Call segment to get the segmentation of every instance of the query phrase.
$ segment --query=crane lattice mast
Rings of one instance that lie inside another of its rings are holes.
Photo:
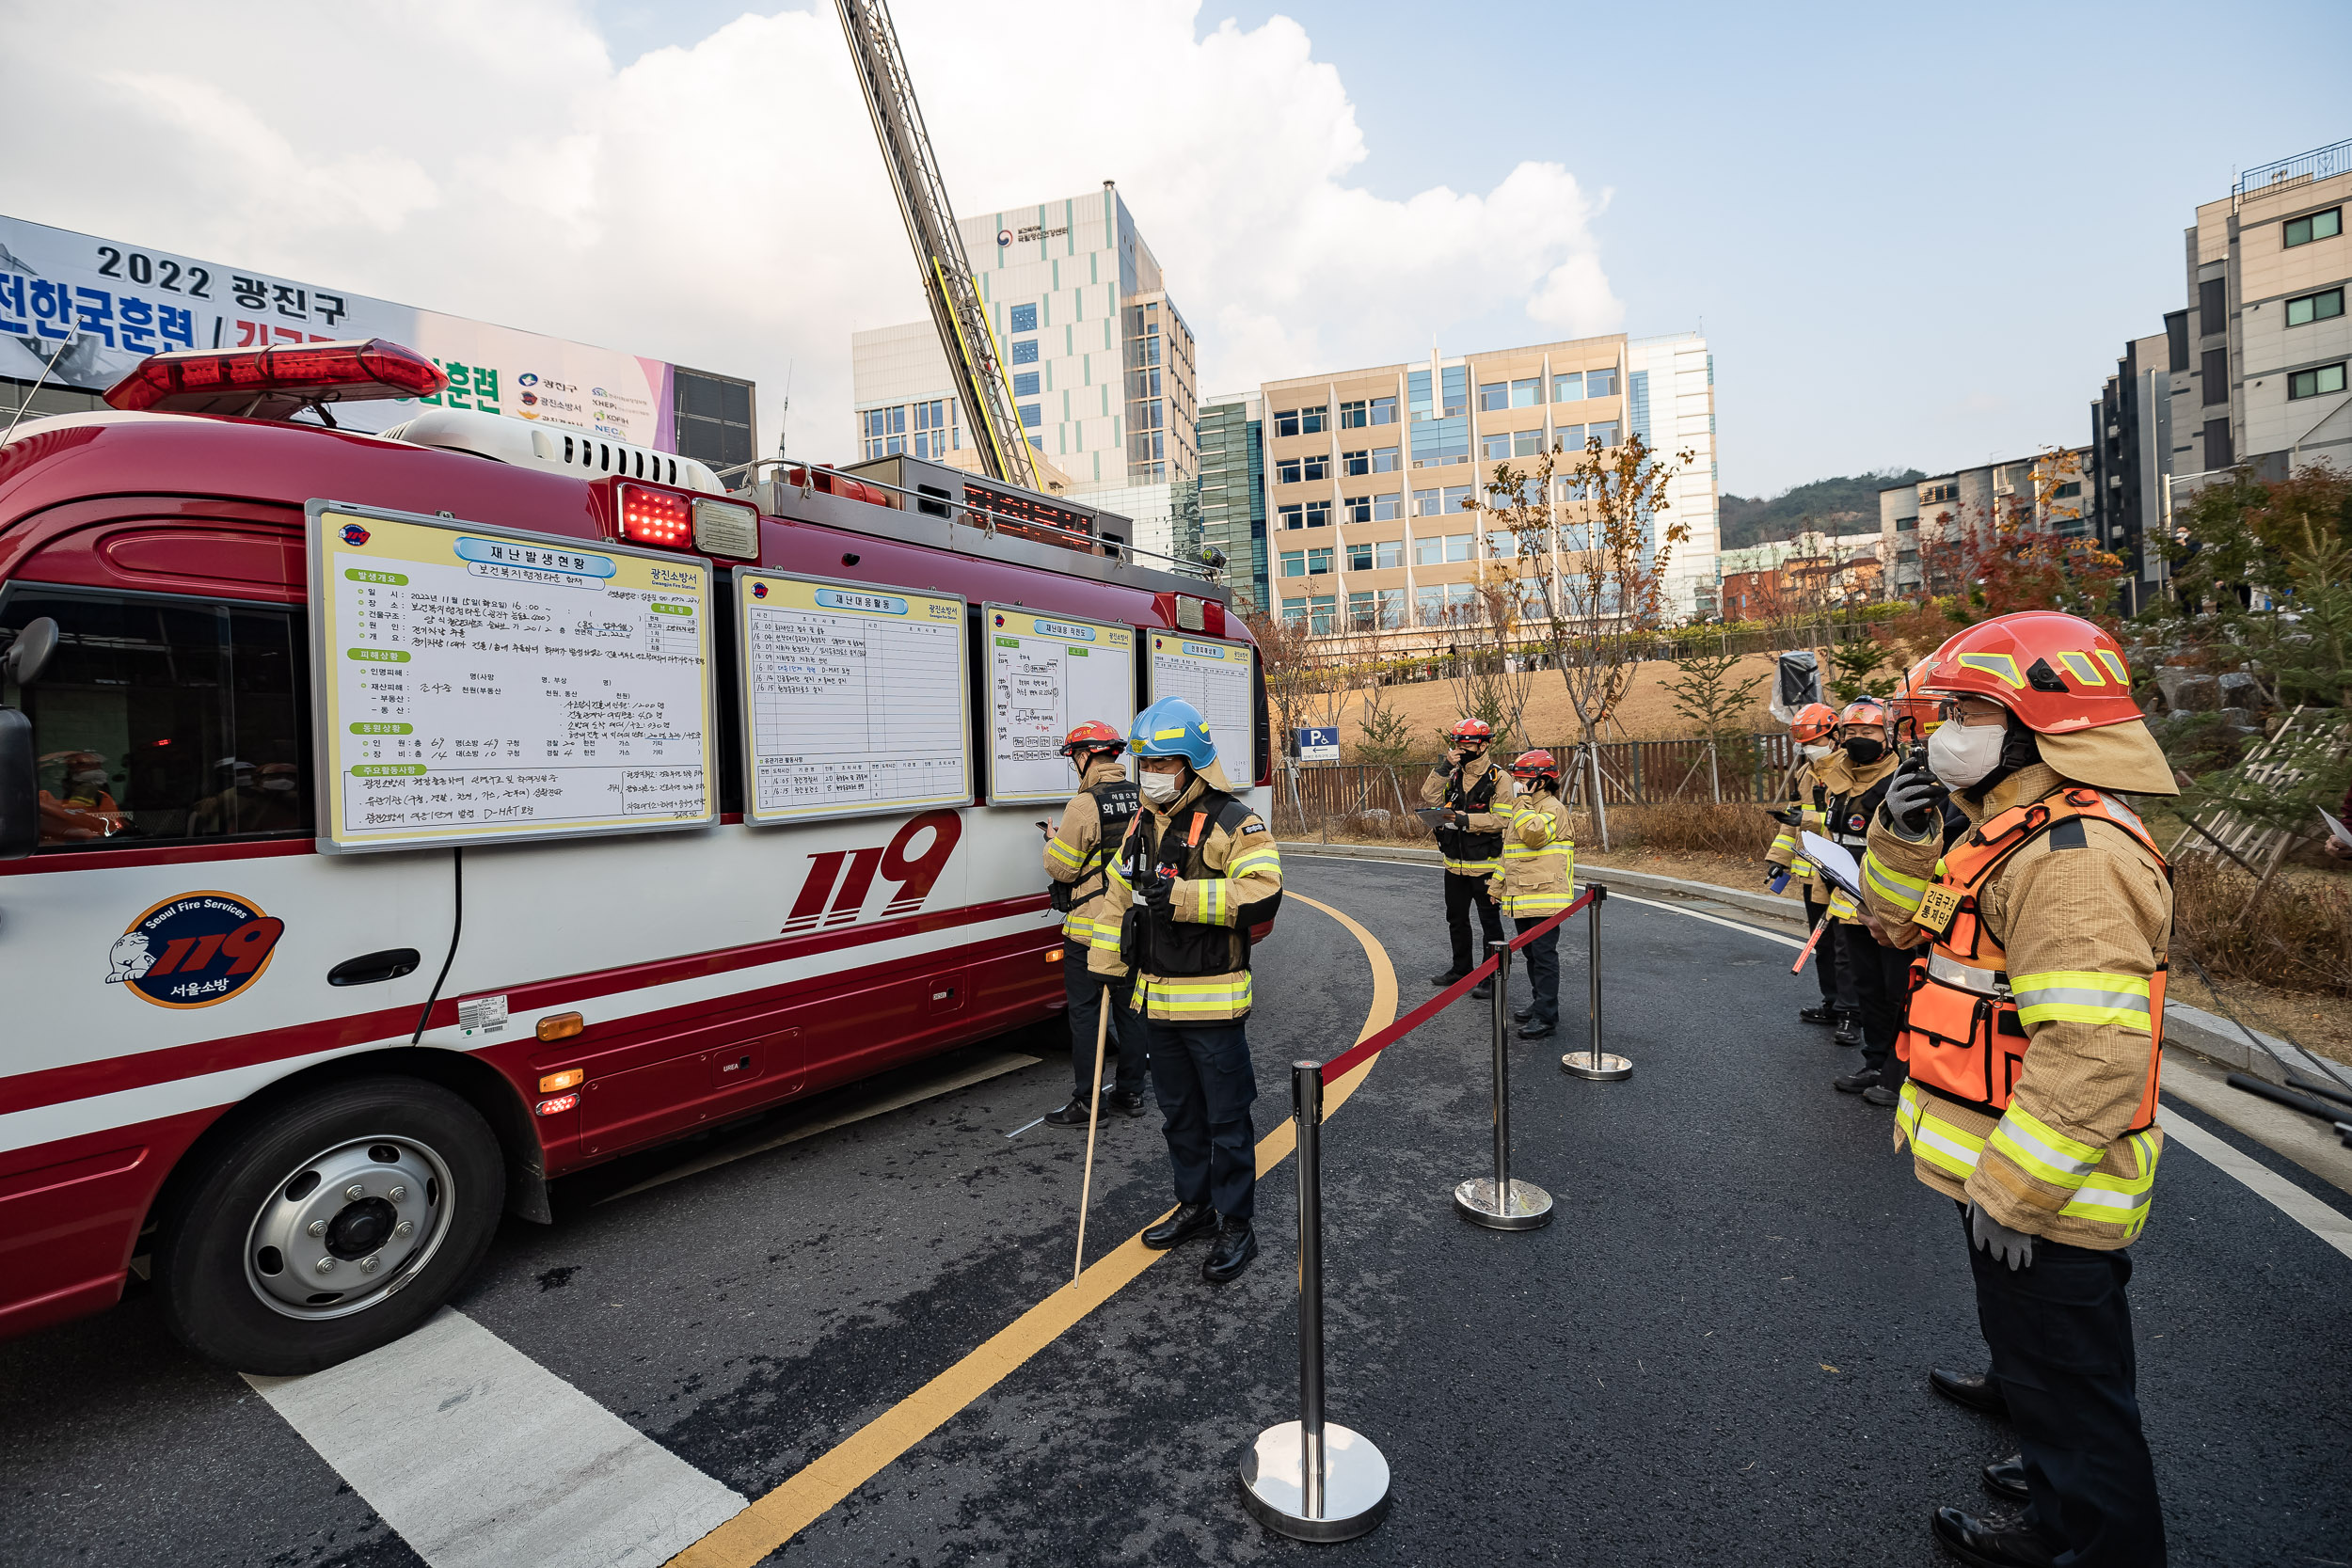
[[[966,256],[884,0],[835,0],[852,57],[923,277],[924,291],[966,416],[975,425],[978,451],[989,478],[1040,488],[1027,439],[1020,423],[993,328]]]

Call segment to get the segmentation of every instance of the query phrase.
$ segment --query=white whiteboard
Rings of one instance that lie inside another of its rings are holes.
[[[972,802],[965,650],[965,601],[959,596],[739,568],[736,578],[740,671],[739,685],[745,740],[745,818],[755,822],[887,813]]]
[[[1188,701],[1203,714],[1228,781],[1236,788],[1247,788],[1257,777],[1254,750],[1254,650],[1251,646],[1176,632],[1151,632],[1150,693],[1153,701],[1172,696]]]
[[[1089,720],[1110,723],[1124,738],[1134,718],[1134,631],[1128,627],[1066,617],[1041,616],[1016,607],[983,605],[983,635],[992,763],[990,799],[995,801],[1064,800],[1076,788],[1075,773],[1059,751],[1070,730]]]
[[[310,502],[312,646],[323,850],[393,848],[453,842],[564,837],[709,823],[718,814],[708,739],[712,732],[710,566],[704,560],[427,516]]]

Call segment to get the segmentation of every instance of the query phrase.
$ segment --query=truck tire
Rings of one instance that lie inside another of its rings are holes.
[[[256,1115],[179,1187],[159,1221],[153,1271],[167,1323],[192,1351],[236,1370],[289,1376],[321,1370],[405,1336],[439,1307],[478,1263],[495,1230],[504,1202],[504,1166],[497,1138],[479,1113],[459,1096],[427,1081],[388,1076],[338,1084]]]

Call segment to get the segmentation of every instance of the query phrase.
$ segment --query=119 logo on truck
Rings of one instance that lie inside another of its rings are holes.
[[[982,665],[988,618],[1015,606],[1065,626],[1184,632],[1130,667],[1072,658],[1118,726],[1154,696],[1181,692],[1255,742],[1250,775],[1266,783],[1263,680],[1221,590],[1198,576],[1137,562],[1121,520],[905,459],[790,474],[735,494],[691,459],[488,414],[433,408],[377,436],[312,422],[334,402],[431,393],[441,372],[394,344],[354,342],[152,356],[107,396],[113,411],[26,421],[0,443],[0,942],[12,1014],[0,1046],[0,1334],[24,1332],[109,1306],[140,1258],[170,1326],[201,1354],[257,1373],[312,1370],[405,1333],[448,1297],[485,1250],[502,1211],[548,1222],[551,1179],[1048,1016],[1061,1006],[1060,942],[1029,825],[1040,780],[1018,783]]]

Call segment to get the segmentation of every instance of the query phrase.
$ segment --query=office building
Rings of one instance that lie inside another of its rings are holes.
[[[1502,462],[1528,465],[1556,445],[1566,468],[1590,436],[1613,448],[1631,430],[1664,459],[1687,448],[1694,455],[1668,487],[1672,515],[1692,531],[1667,557],[1665,599],[1669,616],[1688,617],[1714,592],[1717,529],[1711,357],[1696,333],[1639,340],[1612,335],[1279,380],[1263,385],[1271,591],[1287,619],[1304,622],[1314,634],[1392,633],[1397,647],[1443,647],[1482,612],[1476,587],[1483,564],[1511,553],[1512,538],[1466,507]],[[1572,530],[1579,514],[1561,486],[1549,502],[1562,525]]]
[[[1114,186],[1106,181],[1100,191],[1029,207],[964,217],[958,226],[1003,355],[1016,413],[1034,450],[1048,465],[1047,488],[1066,474],[1070,493],[1136,518],[1138,547],[1165,554],[1184,553],[1199,468],[1196,347],[1192,332],[1166,289],[1160,266]],[[855,451],[861,459],[905,452],[975,471],[980,467],[969,411],[959,408],[948,363],[929,319],[854,332],[851,339]]]
[[[1257,393],[1207,398],[1200,405],[1199,420],[1200,479],[1199,499],[1200,544],[1219,549],[1227,558],[1227,577],[1237,606],[1247,611],[1263,611],[1270,605],[1263,401]]]

